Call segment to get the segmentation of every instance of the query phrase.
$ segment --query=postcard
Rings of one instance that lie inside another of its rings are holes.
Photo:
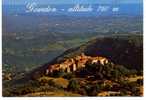
[[[2,96],[5,97],[86,97],[131,97],[135,96],[139,97],[143,97],[143,0],[3,0],[2,3]]]

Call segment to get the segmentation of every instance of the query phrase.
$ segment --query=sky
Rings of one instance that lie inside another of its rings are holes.
[[[142,3],[143,0],[3,0],[3,4],[10,4],[8,5],[13,4],[25,4],[29,2],[37,2],[39,4],[74,4],[78,3],[87,4],[96,4],[94,3],[103,4],[120,3]]]

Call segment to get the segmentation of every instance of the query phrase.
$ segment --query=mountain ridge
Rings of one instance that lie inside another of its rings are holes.
[[[67,59],[74,58],[72,57],[78,56],[84,53],[87,56],[95,57],[100,56],[104,57],[108,59],[112,62],[116,64],[118,64],[123,65],[129,69],[131,69],[142,70],[143,68],[143,63],[142,57],[143,59],[142,52],[142,45],[135,45],[135,43],[133,43],[131,37],[126,38],[128,39],[113,37],[115,38],[105,37],[102,38],[96,38],[76,48],[72,48],[66,51],[62,54],[54,59],[50,62],[49,62],[38,68],[37,68],[30,73],[34,73],[39,74],[37,73],[43,74],[45,73],[48,66],[59,63],[61,63]],[[117,45],[121,44],[120,45],[120,46]],[[138,40],[140,39],[139,37]],[[136,59],[133,59],[134,58]]]

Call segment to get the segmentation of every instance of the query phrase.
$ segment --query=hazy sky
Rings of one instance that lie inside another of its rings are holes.
[[[40,4],[75,4],[75,3],[90,4],[101,3],[105,4],[109,3],[109,4],[117,2],[115,3],[142,3],[143,0],[3,0],[3,4],[26,4],[28,2],[36,2]]]

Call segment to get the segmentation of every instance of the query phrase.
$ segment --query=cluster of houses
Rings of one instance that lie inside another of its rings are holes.
[[[67,59],[61,63],[50,65],[49,64],[47,71],[46,69],[46,74],[49,74],[55,72],[53,71],[58,71],[63,70],[64,72],[68,72],[67,73],[76,71],[78,69],[85,67],[86,63],[88,62],[92,64],[95,63],[99,63],[103,65],[108,63],[109,61],[107,58],[103,57],[98,57],[100,56],[95,57],[87,56],[83,53],[80,55],[76,56],[73,58],[71,58]]]

